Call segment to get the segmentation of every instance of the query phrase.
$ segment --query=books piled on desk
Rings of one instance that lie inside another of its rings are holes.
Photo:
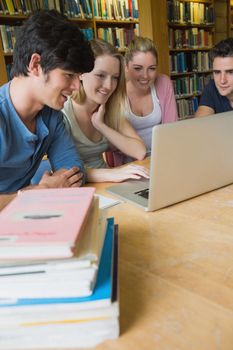
[[[25,243],[21,245],[20,249],[16,249],[17,243],[3,241],[8,237],[5,230],[0,229],[0,280],[1,284],[0,293],[0,349],[54,348],[85,347],[93,346],[106,339],[115,339],[119,334],[119,324],[118,320],[119,312],[117,297],[117,241],[116,236],[117,230],[113,219],[106,220],[106,215],[99,213],[98,200],[94,199],[93,190],[89,204],[86,208],[86,218],[80,226],[80,237],[75,239],[75,245],[69,244],[69,255],[65,249],[62,254],[60,249],[56,250],[61,254],[60,259],[53,251],[53,259],[45,258],[45,253],[42,251],[43,259],[39,259],[39,251],[44,248],[37,248],[31,244],[31,249],[35,252],[36,260],[32,260],[32,255],[26,247],[26,254],[31,257],[23,260],[23,247]],[[48,232],[52,232],[52,220],[57,220],[57,217],[40,219],[36,228],[38,233],[42,220],[50,220]],[[8,244],[18,253],[15,260],[9,248],[7,254],[3,253]],[[0,223],[8,221],[4,210],[0,215]],[[58,211],[53,211],[50,203],[50,215],[56,216]],[[32,203],[30,203],[31,209],[29,217],[39,215],[32,211]],[[49,214],[45,210],[39,214],[44,217]],[[71,206],[75,206],[76,201],[73,197]],[[12,213],[12,206],[7,210]],[[82,206],[86,202],[82,200]],[[17,219],[22,216],[16,215]],[[24,207],[24,217],[26,216]]]

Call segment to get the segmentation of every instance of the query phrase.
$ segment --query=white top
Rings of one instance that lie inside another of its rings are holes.
[[[106,138],[103,136],[99,142],[94,142],[87,138],[80,128],[74,113],[72,102],[70,97],[66,102],[62,111],[64,115],[64,122],[66,127],[68,131],[72,136],[77,148],[81,158],[83,160],[85,167],[90,168],[106,168],[107,166],[103,158],[103,152],[109,149],[109,144]]]
[[[143,140],[145,144],[147,149],[147,153],[149,154],[151,150],[152,134],[152,130],[153,126],[161,123],[162,119],[162,114],[160,104],[156,92],[154,85],[150,87],[151,91],[151,95],[153,104],[153,109],[151,113],[145,116],[139,116],[134,114],[131,109],[129,101],[127,99],[126,112],[126,117]]]

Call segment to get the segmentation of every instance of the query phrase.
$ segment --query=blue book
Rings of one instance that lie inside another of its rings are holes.
[[[84,35],[87,40],[91,40],[95,37],[94,36],[92,28],[82,28],[81,31],[82,31]]]
[[[193,108],[194,112],[196,112],[198,107],[198,98],[196,97],[194,97],[192,101],[193,103]]]
[[[1,315],[1,309],[4,314],[4,308],[18,308],[20,309],[24,307],[25,311],[28,307],[35,308],[40,308],[44,306],[44,309],[47,310],[56,309],[56,305],[61,310],[63,304],[65,309],[70,303],[73,310],[85,309],[101,307],[110,305],[112,301],[113,272],[113,255],[114,233],[114,218],[109,218],[107,224],[107,229],[102,253],[100,261],[96,284],[94,291],[92,295],[87,297],[59,298],[43,298],[21,299],[11,300],[13,299],[0,299],[0,317]]]
[[[87,11],[87,16],[88,18],[92,18],[92,11],[91,6],[89,0],[85,0]]]

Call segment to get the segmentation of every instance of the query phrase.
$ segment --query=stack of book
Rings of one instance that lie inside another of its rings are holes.
[[[114,223],[114,218],[106,219],[106,210],[99,210],[98,198],[94,197],[94,188],[81,188],[79,189],[33,190],[23,192],[0,213],[0,327],[0,349],[65,348],[94,346],[103,340],[116,338],[119,334],[119,308],[117,296],[117,227]]]

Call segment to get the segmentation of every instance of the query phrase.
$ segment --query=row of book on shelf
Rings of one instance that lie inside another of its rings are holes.
[[[107,41],[116,47],[123,50],[127,47],[135,35],[139,35],[139,28],[137,24],[133,24],[133,28],[97,28],[97,37],[106,41]],[[0,31],[3,49],[4,53],[12,53],[15,45],[17,33],[21,26],[14,26],[1,24],[0,27]],[[94,38],[93,28],[80,28],[83,33],[88,41]]]
[[[171,73],[175,73],[194,72],[192,71],[200,72],[207,71],[211,70],[212,66],[210,56],[208,51],[193,51],[189,52],[179,52],[173,53],[169,55],[169,61],[170,71]]]
[[[95,0],[93,1],[94,13],[94,17],[98,19],[117,20],[138,20],[139,15],[138,12],[138,0]]]
[[[198,97],[196,96],[190,96],[190,98],[180,99],[177,100],[177,107],[178,111],[179,119],[185,119],[189,117],[193,117],[198,107]]]
[[[139,35],[139,28],[138,24],[134,24],[132,28],[111,28],[113,27],[105,28],[98,28],[97,31],[97,37],[110,43],[114,46],[121,50],[125,50],[127,48],[134,37]]]
[[[187,29],[175,29],[169,28],[168,35],[169,33],[169,48],[172,49],[176,49],[197,48],[212,48],[213,44],[213,34],[212,32],[208,30],[195,27]]]
[[[55,9],[71,17],[92,18],[92,9],[91,4],[89,0],[40,0],[36,1],[32,0],[0,0],[0,13],[8,15],[27,15],[37,10],[41,9],[45,9],[50,10]]]
[[[27,15],[39,9],[55,9],[63,13],[69,17],[72,17],[85,19],[89,19],[93,18],[93,14],[96,19],[117,20],[138,20],[138,0],[93,0],[93,12],[92,9],[92,5],[91,0],[40,0],[36,1],[32,0],[0,0],[0,13],[13,15],[22,14]]]
[[[3,49],[4,52],[7,53],[12,53],[15,45],[17,33],[20,28],[20,26],[5,25],[3,24],[1,25],[0,26],[0,31]],[[93,39],[94,36],[92,28],[80,28],[80,29],[83,33],[85,37],[89,40]]]
[[[73,348],[94,346],[107,339],[116,339],[119,334],[119,313],[117,268],[118,252],[118,227],[114,222],[114,218],[107,218],[107,210],[99,208],[99,198],[94,195],[95,188],[32,190],[26,191],[16,197],[0,214],[0,348],[5,350],[10,349],[57,348]],[[109,205],[114,205],[118,201],[114,201]]]
[[[187,1],[179,0],[167,0],[167,13],[168,21],[172,23],[189,24],[214,24],[214,8],[210,4],[202,2]]]
[[[211,74],[195,74],[188,76],[179,77],[175,79],[172,79],[173,87],[176,98],[183,97],[194,94],[199,95],[203,90],[205,85],[209,82],[211,78]]]

